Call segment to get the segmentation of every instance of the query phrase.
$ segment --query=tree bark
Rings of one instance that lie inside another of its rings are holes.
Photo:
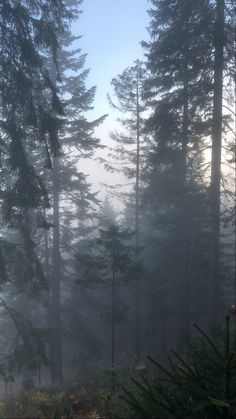
[[[222,134],[222,103],[223,81],[223,74],[224,58],[223,54],[224,40],[224,0],[217,0],[216,5],[216,16],[214,40],[215,46],[214,84],[213,111],[212,142],[211,176],[210,195],[210,265],[209,269],[208,310],[208,319],[209,329],[218,324],[219,310],[220,303],[219,299],[220,295],[220,193],[221,171],[221,156]]]
[[[184,93],[183,116],[183,131],[182,148],[183,180],[182,178],[183,186],[183,243],[183,253],[182,257],[183,269],[183,287],[182,310],[183,318],[180,320],[183,326],[182,333],[182,338],[184,343],[189,336],[189,271],[188,267],[189,251],[190,220],[189,219],[190,215],[189,212],[187,198],[188,200],[186,187],[187,183],[187,162],[188,138],[189,116],[189,94],[188,71],[188,58],[187,56],[184,68],[184,88],[183,95]]]
[[[62,360],[61,337],[61,305],[60,292],[61,270],[60,238],[60,227],[59,204],[59,190],[60,186],[59,177],[59,165],[58,158],[54,156],[53,161],[53,226],[54,224],[53,233],[53,240],[52,263],[51,292],[51,324],[52,328],[51,341],[51,352],[52,356],[51,363],[51,375],[52,383],[55,387],[61,385],[63,381],[62,370]]]
[[[116,347],[115,349],[116,342],[115,338],[116,328],[115,329],[116,321],[116,270],[116,266],[117,250],[115,241],[113,238],[112,249],[112,282],[111,309],[111,368],[114,369],[115,367],[115,359]],[[111,374],[111,396],[112,396],[115,389],[114,375],[114,371],[112,371]]]
[[[136,234],[135,238],[136,258],[136,263],[138,267],[139,261],[139,248],[140,244],[139,241],[139,222],[140,214],[139,216],[140,194],[140,113],[139,94],[140,96],[139,87],[140,80],[139,73],[139,64],[137,61],[137,68],[136,91],[136,116],[137,120],[136,137],[136,174],[135,197],[135,226]],[[137,364],[140,360],[140,279],[138,271],[136,275],[135,288],[135,316],[136,320],[135,341],[135,351],[137,362]]]
[[[182,244],[182,266],[181,271],[182,273],[180,307],[180,330],[179,343],[180,351],[189,336],[189,261],[189,250],[190,230],[189,232],[190,224],[190,216],[187,192],[187,161],[188,153],[189,131],[189,48],[188,35],[189,27],[188,22],[189,16],[189,12],[185,10],[185,26],[184,30],[185,34],[183,70],[183,108],[182,131],[182,139],[181,150],[182,154],[181,159],[181,183],[180,185],[182,189],[182,214],[180,215],[182,218],[182,235],[183,239]]]

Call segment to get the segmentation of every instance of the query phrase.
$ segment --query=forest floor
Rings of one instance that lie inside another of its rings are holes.
[[[22,393],[17,399],[6,402],[0,402],[0,419],[111,419],[111,413],[110,398],[105,395],[95,395],[90,393],[85,389],[83,388],[79,391],[72,392],[68,390],[63,390],[59,392],[55,392],[43,390]]]

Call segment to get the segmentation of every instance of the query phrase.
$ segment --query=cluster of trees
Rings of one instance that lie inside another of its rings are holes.
[[[126,115],[122,120],[122,133],[112,135],[118,144],[115,148],[115,164],[118,159],[125,174],[133,180],[135,195],[128,195],[128,206],[135,207],[133,214],[137,244],[142,248],[140,257],[144,272],[138,280],[143,309],[141,336],[145,336],[146,345],[144,352],[157,352],[157,347],[164,357],[170,344],[181,348],[190,335],[192,322],[196,321],[210,328],[217,326],[227,305],[234,302],[229,297],[229,289],[233,296],[234,276],[233,189],[230,190],[230,169],[227,163],[236,161],[231,143],[234,116],[232,81],[234,76],[233,37],[233,2],[214,1],[152,1],[149,31],[151,40],[143,43],[146,59],[144,73],[141,63],[137,62],[112,81],[118,103],[117,108]],[[149,330],[150,341],[145,334]],[[140,305],[139,298],[135,305]]]
[[[51,1],[23,1],[19,2],[6,1],[0,8],[1,25],[0,84],[0,206],[1,352],[1,374],[7,381],[12,374],[21,371],[26,379],[29,371],[37,371],[40,384],[42,366],[48,366],[53,385],[60,385],[64,378],[79,372],[84,378],[94,362],[104,361],[104,365],[116,366],[124,352],[126,358],[132,354],[138,368],[143,368],[142,362],[146,354],[165,357],[170,346],[181,348],[190,336],[192,323],[197,321],[210,329],[218,325],[223,311],[234,302],[233,230],[234,216],[233,190],[230,178],[235,158],[232,136],[234,115],[232,109],[235,40],[233,36],[234,2],[221,0],[152,0],[149,29],[150,41],[143,43],[146,59],[144,63],[137,61],[111,81],[115,96],[110,97],[111,106],[120,114],[120,130],[111,134],[113,146],[105,166],[109,171],[118,171],[127,177],[132,186],[117,194],[124,202],[124,213],[118,218],[108,200],[101,204],[79,165],[81,157],[91,158],[96,150],[102,146],[94,131],[106,116],[90,122],[85,115],[92,106],[96,88],[86,88],[85,56],[73,44],[80,41],[71,33],[70,23],[79,17],[81,0]]]

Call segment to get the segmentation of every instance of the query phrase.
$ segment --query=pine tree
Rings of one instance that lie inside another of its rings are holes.
[[[59,99],[58,92],[51,79],[47,67],[47,59],[52,60],[57,68],[58,37],[64,32],[70,17],[63,1],[41,1],[10,2],[6,1],[0,5],[0,70],[1,74],[0,91],[1,157],[1,175],[4,182],[1,191],[1,214],[7,229],[12,228],[19,230],[20,244],[15,246],[15,259],[19,262],[15,274],[9,277],[19,292],[24,291],[28,303],[20,308],[29,321],[32,313],[26,312],[29,307],[29,298],[36,290],[45,286],[45,278],[35,250],[33,222],[37,208],[45,208],[49,206],[48,194],[40,173],[43,167],[43,155],[45,151],[50,156],[58,154],[60,146],[58,136],[64,116],[63,106]],[[7,263],[7,270],[12,273],[16,264],[15,260]],[[36,153],[38,157],[38,164],[34,163]],[[59,74],[57,69],[57,79]]]
[[[12,175],[12,180],[4,194],[5,214],[11,215],[15,212],[14,208],[30,208],[47,204],[46,191],[40,178],[31,162],[31,151],[40,145],[51,148],[50,152],[56,153],[59,148],[57,132],[61,124],[61,119],[63,115],[63,108],[60,102],[55,88],[49,76],[45,61],[45,56],[51,56],[55,61],[58,47],[58,34],[64,30],[64,21],[68,14],[62,1],[55,2],[51,1],[38,3],[25,1],[24,4],[5,2],[1,7],[1,59],[0,63],[1,73],[1,125],[2,137],[1,144],[3,163],[7,163]]]
[[[117,337],[116,325],[124,319],[124,305],[119,291],[122,284],[127,285],[129,281],[133,279],[133,248],[131,244],[132,237],[132,233],[126,230],[122,230],[118,224],[107,223],[107,219],[103,218],[101,226],[98,231],[96,236],[87,242],[82,243],[76,256],[76,262],[78,269],[79,282],[84,287],[90,289],[90,297],[93,290],[96,298],[101,299],[103,316],[109,324],[110,334],[109,350],[110,354],[110,364],[112,368],[116,367],[119,344]],[[96,301],[92,304],[96,307]]]
[[[214,87],[213,110],[212,133],[212,147],[211,170],[211,183],[210,187],[211,211],[211,231],[210,254],[209,290],[209,323],[210,327],[218,323],[219,310],[220,284],[220,211],[221,199],[220,195],[221,183],[221,161],[222,139],[222,117],[223,83],[224,55],[224,33],[225,29],[224,4],[224,0],[216,0],[216,18],[214,30]]]
[[[145,76],[144,65],[137,59],[133,66],[126,69],[119,75],[112,80],[111,84],[113,88],[117,103],[114,103],[109,96],[110,104],[124,117],[118,119],[122,129],[122,132],[112,132],[112,138],[115,142],[115,146],[108,156],[114,161],[107,165],[108,170],[112,170],[119,171],[134,183],[134,197],[132,197],[134,212],[132,223],[135,231],[136,263],[138,265],[140,258],[140,177],[142,153],[144,149],[143,122],[143,113],[145,109],[143,99],[143,85]],[[139,362],[141,353],[140,342],[141,329],[140,322],[140,276],[137,270],[135,293],[135,320],[136,324],[135,351],[137,362]]]
[[[58,46],[58,33],[63,32],[67,20],[69,16],[63,2],[30,2],[26,1],[25,4],[6,2],[1,6],[1,58],[0,62],[1,74],[1,103],[0,107],[1,121],[1,172],[4,180],[4,184],[1,196],[2,216],[8,227],[14,227],[19,229],[26,244],[25,250],[28,258],[32,263],[32,269],[39,273],[40,269],[30,235],[28,217],[31,211],[39,206],[44,207],[49,206],[46,188],[34,163],[33,153],[38,152],[42,154],[45,147],[51,155],[58,152],[59,144],[57,133],[60,128],[64,111],[50,77],[46,66],[45,57],[51,57],[56,63],[56,58]]]
[[[62,353],[61,344],[62,338],[61,333],[61,294],[60,289],[63,278],[63,258],[62,254],[63,250],[61,234],[62,226],[61,203],[65,199],[75,212],[76,208],[88,206],[88,201],[95,202],[95,197],[90,190],[90,185],[86,182],[86,178],[82,173],[78,171],[78,161],[81,156],[90,157],[95,149],[99,146],[99,140],[94,135],[94,128],[103,122],[104,116],[94,121],[89,122],[83,114],[91,108],[95,92],[95,86],[88,90],[85,83],[88,71],[83,69],[85,62],[85,55],[82,55],[79,48],[73,49],[73,42],[78,40],[80,37],[74,37],[69,29],[61,36],[61,46],[58,56],[58,68],[60,69],[61,83],[59,86],[58,84],[60,96],[65,104],[65,119],[61,139],[61,156],[48,161],[48,166],[52,168],[52,194],[53,210],[52,222],[53,228],[52,251],[52,272],[50,280],[51,294],[51,308],[50,312],[52,333],[51,346],[52,366],[51,370],[52,380],[53,384],[61,384],[62,380]],[[68,3],[68,7],[74,20],[79,18],[80,10],[78,10],[81,1],[73,0]],[[51,70],[53,77],[55,86],[57,86],[55,74],[55,67],[52,62]],[[81,204],[74,204],[77,199]],[[73,228],[71,224],[68,228]]]
[[[210,305],[217,303],[216,296],[222,286],[223,277],[219,278],[220,273],[218,269],[218,279],[214,292],[209,289],[213,287],[213,282],[206,278],[207,269],[206,265],[207,259],[211,261],[211,273],[213,268],[210,240],[216,244],[216,235],[207,230],[209,207],[209,198],[211,202],[211,215],[217,207],[212,200],[212,193],[208,191],[206,177],[208,168],[204,152],[208,145],[208,138],[214,125],[214,102],[213,98],[215,87],[214,79],[215,67],[215,3],[206,1],[192,2],[153,1],[153,8],[149,11],[151,19],[150,26],[151,41],[143,44],[146,49],[147,63],[150,74],[146,83],[146,95],[152,114],[147,121],[147,130],[154,136],[145,176],[147,184],[144,200],[148,216],[153,212],[153,222],[159,232],[159,242],[169,243],[167,250],[172,244],[175,257],[171,264],[176,267],[170,279],[170,286],[175,286],[179,283],[177,292],[179,304],[179,319],[185,319],[184,323],[180,320],[180,332],[181,340],[189,335],[189,316],[190,310],[189,301],[196,300],[192,294],[193,287],[197,286],[192,282],[194,269],[203,280],[198,283],[198,296],[201,287],[208,296]],[[230,18],[228,13],[227,28],[224,39],[225,51],[225,73],[229,79],[231,74]],[[193,263],[199,264],[199,256],[202,261],[203,272],[199,272],[197,267],[193,268]],[[219,259],[214,265],[215,270],[219,263]],[[218,165],[218,185],[220,178]],[[193,258],[193,254],[198,255],[198,259]],[[217,102],[218,110],[222,106]],[[205,310],[208,301],[204,301]],[[218,146],[218,162],[220,156]],[[201,247],[197,247],[198,239]],[[205,283],[209,284],[207,291]],[[168,261],[168,249],[166,255]]]
[[[157,226],[156,240],[166,244],[166,257],[168,262],[168,247],[173,245],[173,258],[171,263],[174,268],[171,275],[166,273],[169,278],[169,286],[174,288],[167,294],[177,297],[178,308],[174,302],[178,314],[180,328],[179,333],[181,342],[189,336],[189,330],[191,290],[192,287],[190,265],[192,263],[193,239],[195,235],[195,222],[197,213],[193,209],[197,202],[199,214],[204,212],[206,193],[202,179],[202,174],[197,165],[202,165],[204,140],[209,133],[210,124],[209,111],[211,105],[212,79],[208,69],[212,67],[211,48],[211,33],[209,29],[212,22],[212,12],[207,2],[167,2],[153,1],[153,8],[149,12],[151,17],[150,32],[152,39],[149,43],[144,43],[147,53],[147,66],[150,71],[150,75],[146,83],[146,97],[149,103],[152,114],[147,121],[147,129],[153,136],[146,174],[147,187],[145,194],[146,207],[153,211],[154,222]],[[205,211],[205,222],[199,218],[200,223],[196,231],[200,229],[202,237],[206,236],[205,227],[207,212]],[[152,203],[153,208],[149,207],[148,202]],[[206,256],[202,253],[203,261]],[[168,311],[165,307],[164,312]]]

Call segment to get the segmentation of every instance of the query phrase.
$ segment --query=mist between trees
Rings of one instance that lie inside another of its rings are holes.
[[[185,349],[196,334],[194,323],[204,330],[213,342],[229,310],[234,314],[236,301],[235,262],[235,41],[234,33],[235,14],[233,1],[213,0],[152,0],[149,4],[149,41],[142,42],[144,61],[138,59],[111,80],[112,93],[107,99],[117,115],[117,129],[109,134],[109,146],[95,134],[108,115],[101,115],[97,120],[89,120],[87,114],[93,107],[97,87],[87,87],[86,52],[80,50],[80,38],[71,33],[71,25],[79,19],[83,6],[81,0],[9,1],[0,2],[0,277],[1,285],[0,308],[0,372],[2,380],[2,397],[9,404],[22,391],[44,388],[60,389],[75,383],[96,393],[107,386],[112,395],[117,391],[116,372],[123,371],[136,377],[143,372],[152,377],[153,371],[147,360],[148,356],[165,366],[171,349],[185,357]],[[104,202],[100,200],[88,177],[80,168],[84,159],[98,159],[104,171],[120,177],[120,182],[106,189]],[[233,417],[228,392],[221,405],[211,402],[217,412],[205,417]],[[149,417],[197,417],[173,414],[168,416],[161,410]],[[235,322],[231,320],[227,333],[235,332]]]

